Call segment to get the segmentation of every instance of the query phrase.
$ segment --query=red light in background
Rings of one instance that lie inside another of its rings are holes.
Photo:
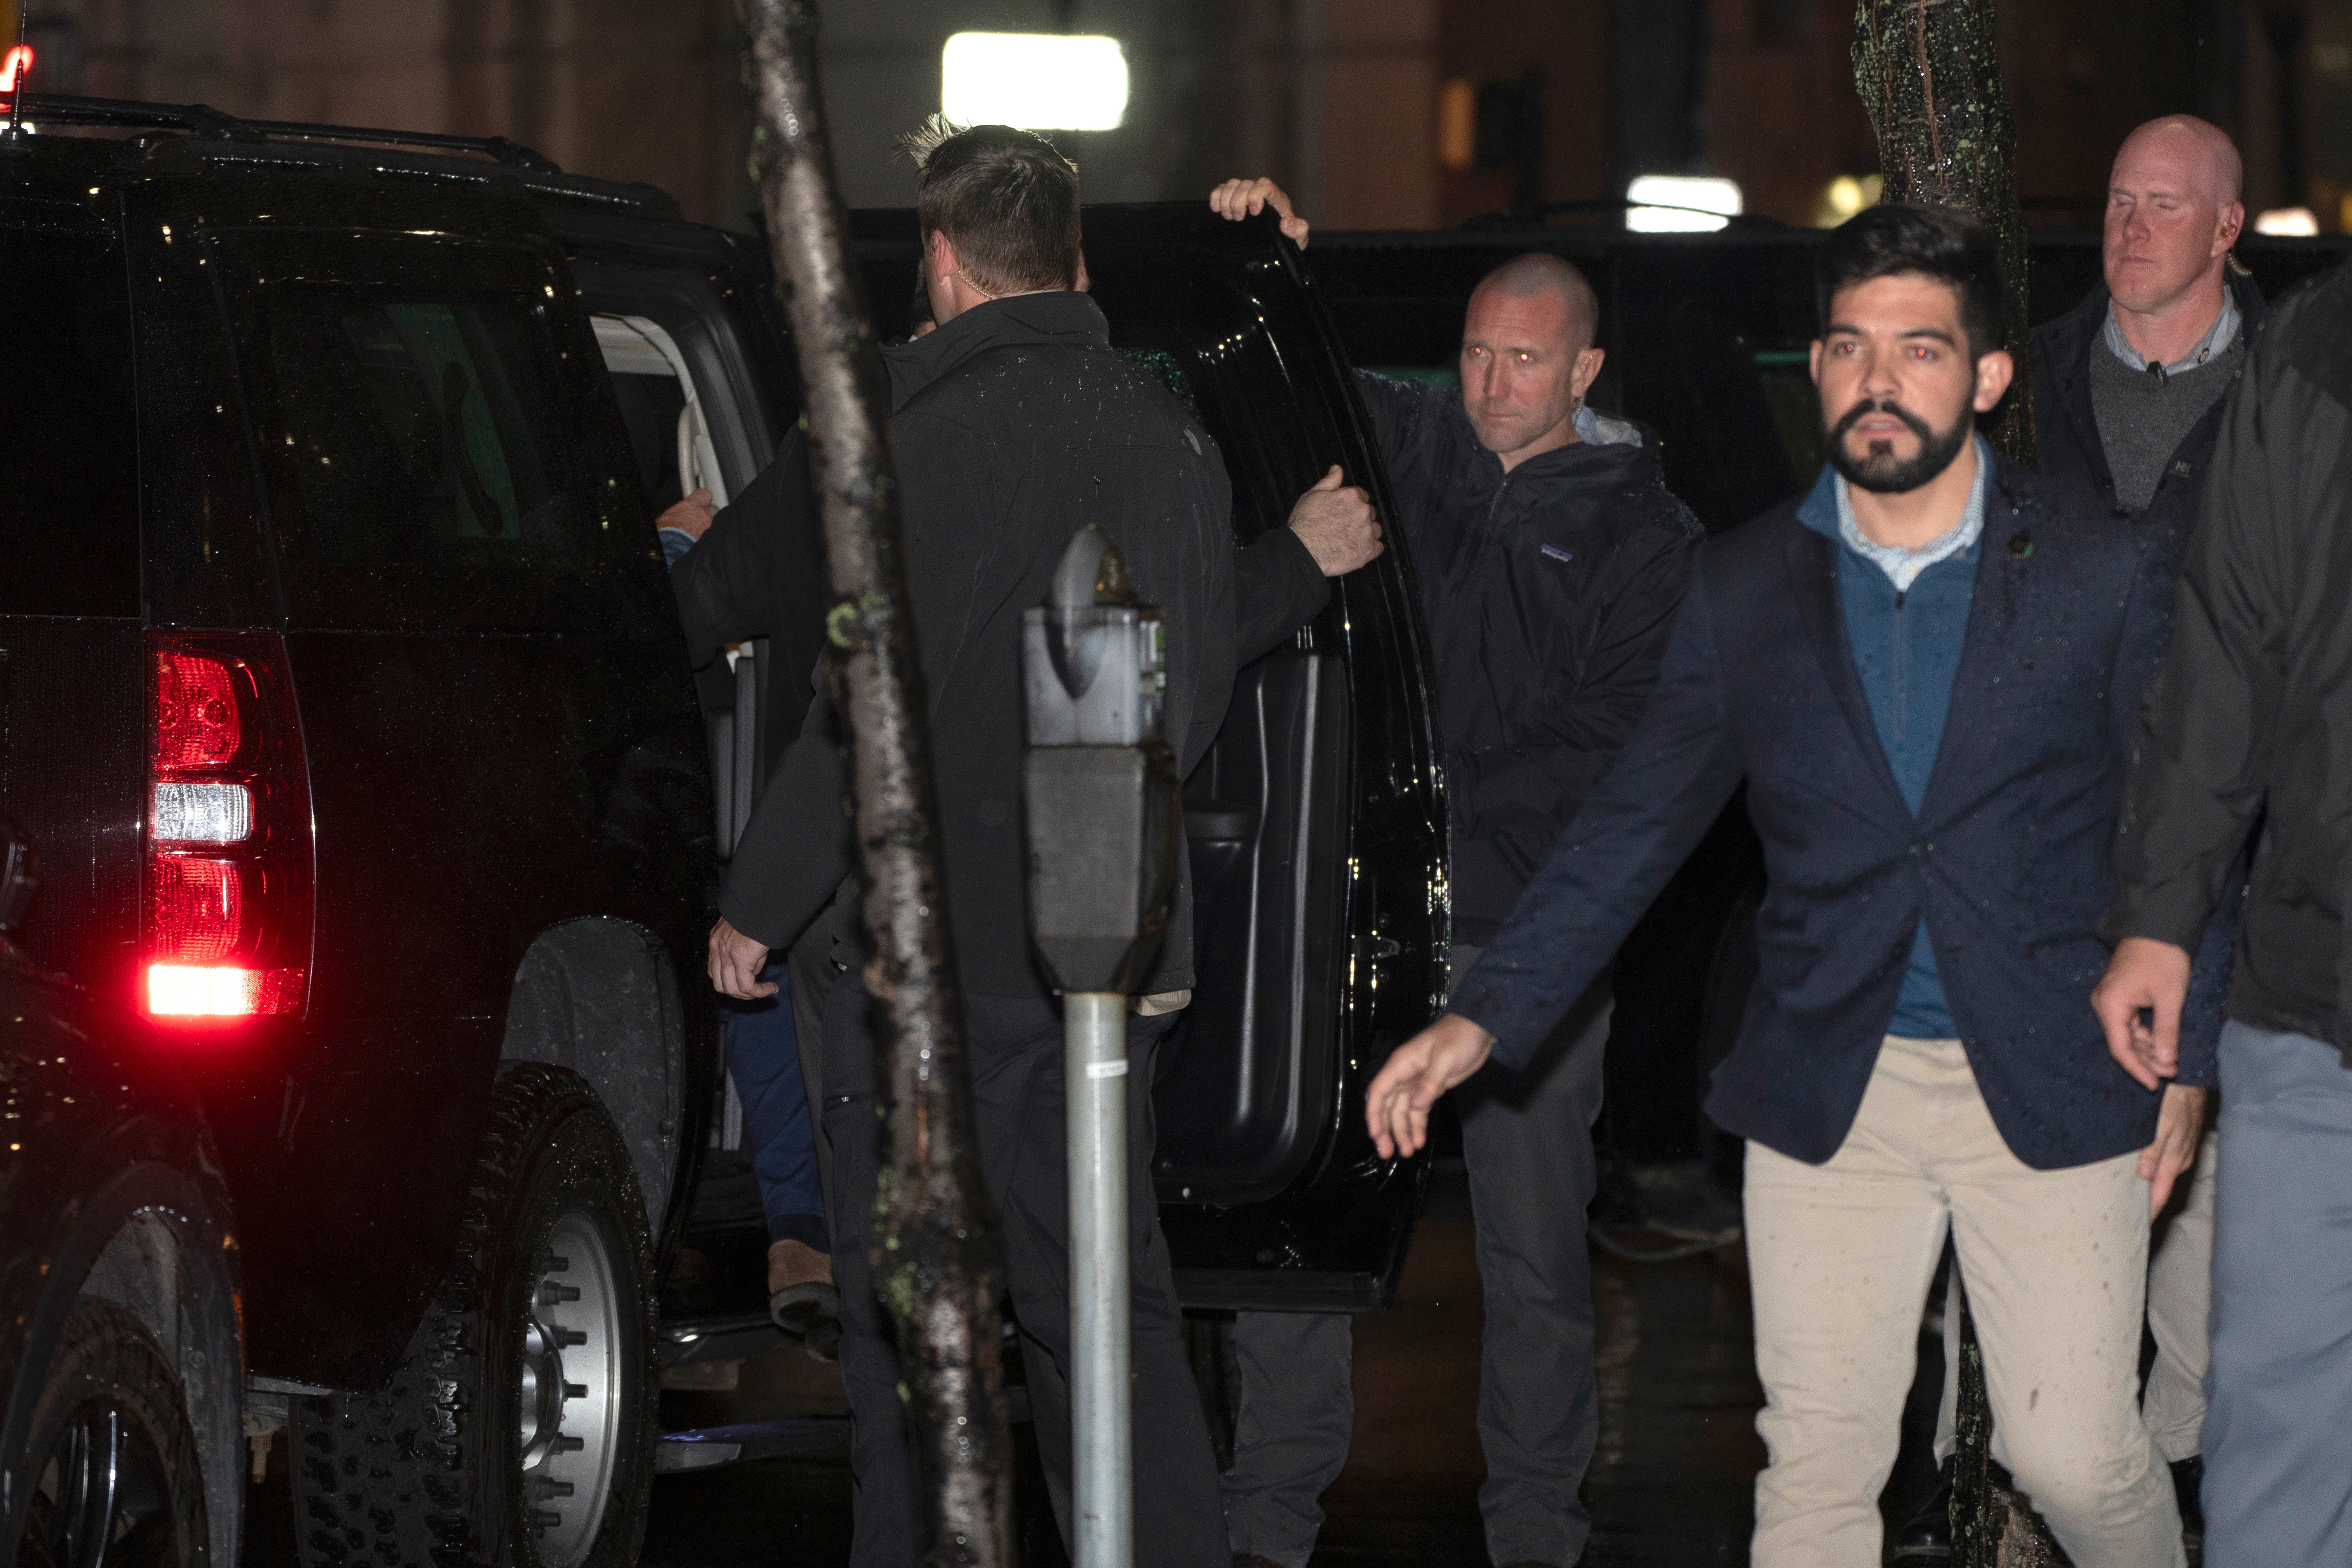
[[[309,790],[299,721],[282,642],[271,633],[150,633],[151,766],[139,1002],[158,1021],[188,1026],[303,1010],[313,903]]]
[[[20,80],[28,75],[35,62],[35,52],[29,45],[18,45],[9,48],[0,58],[0,93],[14,93]]]

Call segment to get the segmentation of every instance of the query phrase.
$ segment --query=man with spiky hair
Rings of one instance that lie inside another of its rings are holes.
[[[1092,523],[1122,552],[1140,601],[1160,606],[1168,636],[1164,734],[1181,771],[1199,761],[1223,719],[1235,668],[1235,601],[1228,482],[1214,443],[1148,372],[1111,349],[1103,313],[1074,287],[1082,269],[1077,170],[1040,137],[1007,127],[934,128],[912,143],[932,332],[886,351],[894,408],[888,435],[902,498],[907,573],[929,720],[940,844],[985,1174],[1001,1226],[1040,1448],[1066,1540],[1072,1449],[1067,1385],[1071,1350],[1062,1020],[1031,952],[1023,858],[1021,627],[1076,530]],[[824,1123],[831,1143],[844,1376],[854,1415],[855,1563],[861,1568],[910,1568],[926,1555],[897,1363],[867,1258],[883,1152],[869,998],[855,963],[835,983],[824,1019]],[[1130,1095],[1129,1155],[1136,1561],[1158,1568],[1203,1568],[1223,1558],[1216,1474],[1153,1198],[1150,1095]],[[709,950],[713,982],[730,995],[758,994],[768,950],[792,942],[829,903],[850,868],[844,779],[830,709],[824,698],[762,795],[730,868]],[[1150,1084],[1154,1050],[1193,983],[1189,889],[1181,882],[1166,941],[1128,1038],[1136,1083]]]

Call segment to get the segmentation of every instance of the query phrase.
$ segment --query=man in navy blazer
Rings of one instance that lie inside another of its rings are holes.
[[[2135,1400],[2150,1213],[2193,1152],[2200,1091],[2144,1089],[2111,1058],[2088,999],[2107,959],[2096,926],[2114,886],[2109,852],[2135,700],[2169,629],[2165,574],[2127,527],[2074,510],[1972,434],[2011,381],[1994,241],[1970,219],[1938,208],[1871,208],[1832,235],[1817,263],[1823,335],[1812,347],[1831,463],[1811,493],[1706,544],[1672,636],[1655,694],[1633,737],[1437,1024],[1398,1049],[1370,1089],[1367,1117],[1384,1154],[1419,1148],[1434,1100],[1487,1062],[1513,1070],[1608,960],[1744,776],[1769,878],[1758,932],[1760,965],[1736,1049],[1716,1075],[1707,1112],[1748,1141],[1744,1197],[1767,1450],[1751,1560],[1759,1568],[1879,1563],[1878,1496],[1894,1461],[1922,1302],[1949,1230],[1978,1317],[2000,1457],[2080,1568],[2146,1568],[2183,1562],[2178,1510]],[[2183,1062],[2184,1083],[2210,1082],[2210,1062]]]

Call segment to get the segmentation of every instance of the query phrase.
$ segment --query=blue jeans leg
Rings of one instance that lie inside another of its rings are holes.
[[[2221,1091],[2208,1415],[2202,1431],[2208,1568],[2338,1568],[2352,1561],[2352,1465],[2344,1427],[2352,1402],[2352,1079],[2335,1047],[2305,1036],[2260,1031],[2232,1020],[2220,1041]]]
[[[788,969],[780,955],[761,974],[782,987],[775,996],[754,1003],[730,1005],[725,1030],[729,1067],[744,1110],[745,1131],[772,1242],[794,1238],[824,1252],[830,1250],[812,1115],[803,1077]]]

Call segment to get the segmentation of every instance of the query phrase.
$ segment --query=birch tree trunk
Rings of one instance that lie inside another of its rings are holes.
[[[2029,465],[2034,461],[2031,378],[2028,373],[2028,254],[2014,183],[2014,123],[1996,55],[1997,24],[1994,0],[1857,0],[1853,52],[1856,86],[1880,146],[1883,201],[1947,205],[1969,211],[1990,227],[1998,240],[2007,296],[2006,344],[2018,362],[2018,378],[1987,437],[2008,457]]]
[[[887,1092],[887,1152],[874,1258],[876,1289],[896,1322],[904,1386],[922,1468],[932,1565],[1007,1568],[1012,1563],[1013,1459],[1002,1381],[1000,1239],[985,1191],[939,868],[925,698],[913,635],[895,479],[887,444],[887,387],[862,287],[852,263],[819,89],[814,0],[740,0],[755,114],[751,155],[804,386],[811,467],[823,518],[831,594],[825,675],[850,732],[861,906],[876,951],[863,975],[880,1014],[878,1077]]]

